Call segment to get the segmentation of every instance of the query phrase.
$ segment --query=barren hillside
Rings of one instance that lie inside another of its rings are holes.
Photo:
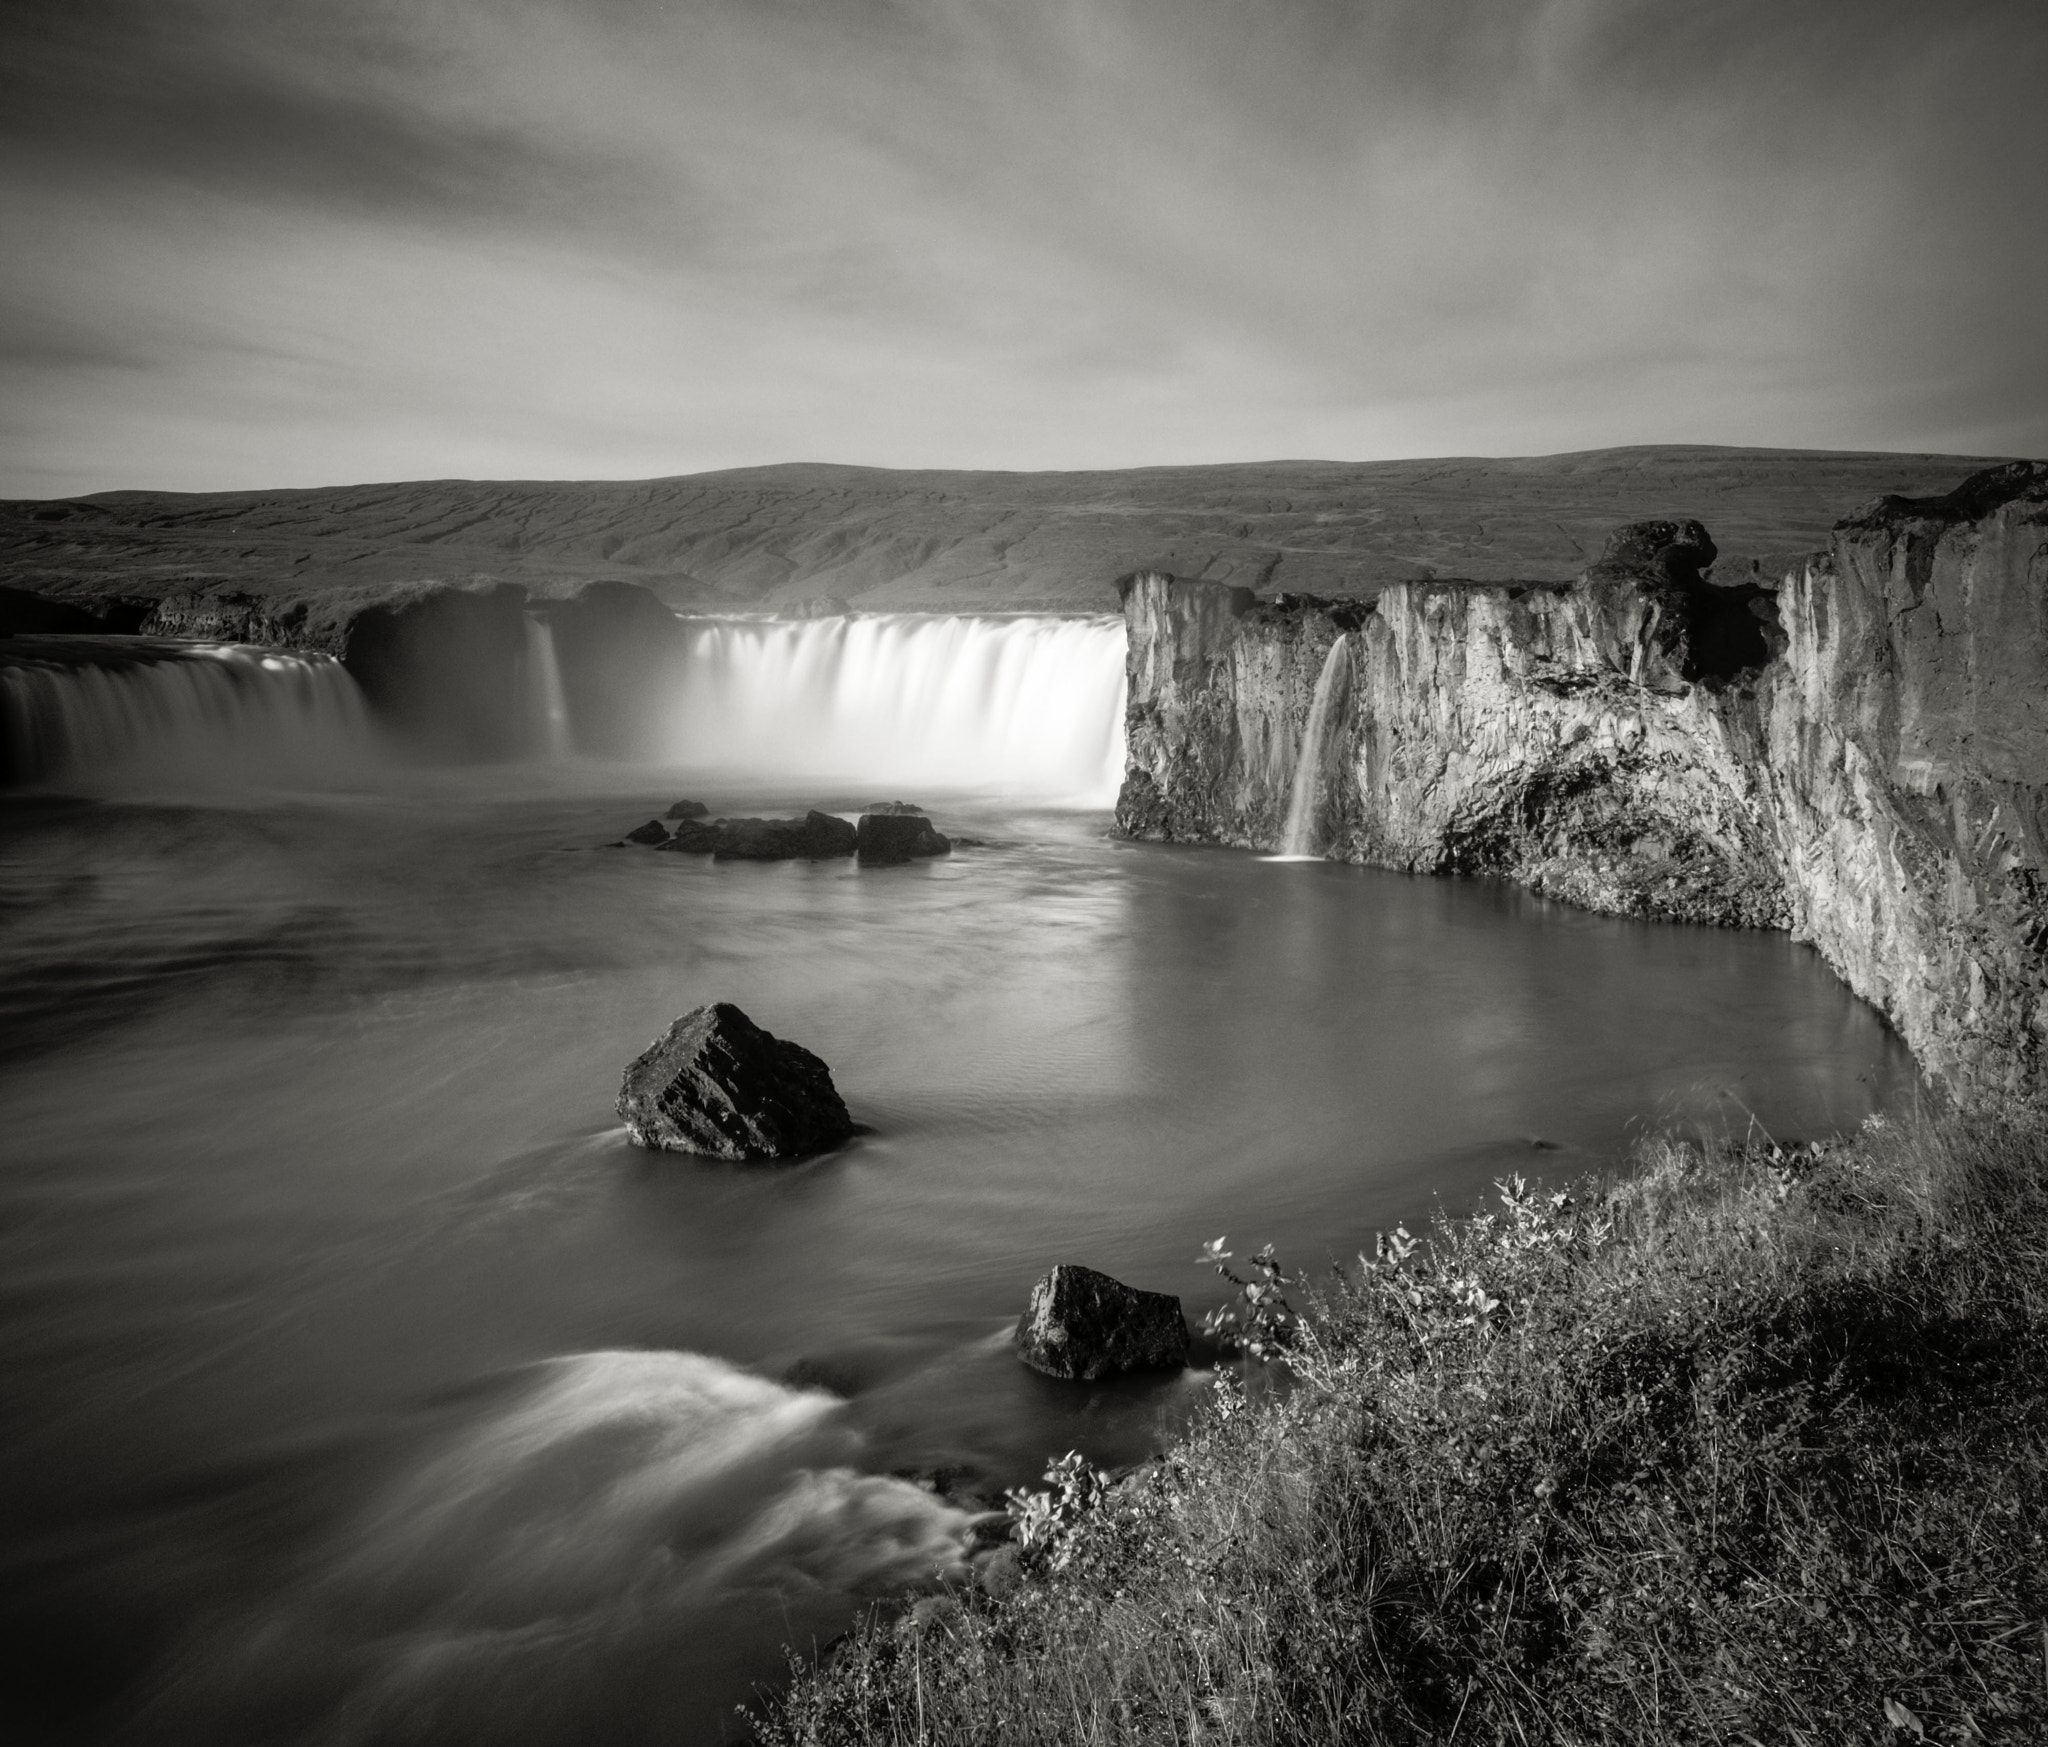
[[[503,580],[551,595],[603,577],[642,583],[679,607],[785,608],[824,598],[876,609],[1111,608],[1113,578],[1139,565],[1293,592],[1365,596],[1400,578],[1548,579],[1574,574],[1615,523],[1662,513],[1699,516],[1722,546],[1721,574],[1776,567],[1821,543],[1833,522],[1878,493],[1946,490],[1982,462],[1981,457],[1653,446],[1534,458],[1349,463],[1297,461],[1067,473],[930,472],[799,464],[629,482],[425,482],[203,495],[121,492],[74,500],[0,503],[0,583],[79,602],[217,588],[294,598],[377,593],[398,582]]]

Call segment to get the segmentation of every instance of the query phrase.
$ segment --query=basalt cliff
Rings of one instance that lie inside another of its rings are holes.
[[[1715,586],[1713,540],[1697,522],[1642,522],[1620,529],[1576,583],[1531,585],[1395,583],[1370,603],[1277,597],[1144,572],[1126,579],[1129,762],[1117,822],[1131,836],[1297,851],[1403,870],[1504,875],[1577,905],[1618,914],[1792,930],[1892,1019],[1932,1080],[1966,1104],[2048,1094],[2048,463],[2018,463],[1977,474],[1945,497],[1886,497],[1835,527],[1827,547],[1776,585]]]

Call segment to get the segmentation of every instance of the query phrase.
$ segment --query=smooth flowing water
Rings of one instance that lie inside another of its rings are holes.
[[[568,757],[573,749],[570,717],[552,627],[539,615],[529,615],[526,628],[526,647],[521,680],[535,747],[550,761]]]
[[[174,785],[201,776],[215,785],[356,775],[379,757],[379,744],[363,699],[341,664],[326,656],[252,646],[124,636],[72,637],[23,635],[0,638],[0,786],[32,781],[139,787]]]
[[[1340,635],[1330,648],[1312,695],[1291,785],[1289,809],[1283,827],[1281,856],[1289,859],[1310,857],[1320,853],[1320,804],[1326,780],[1333,712],[1340,712],[1347,701],[1354,667],[1349,635]]]
[[[1123,773],[1124,633],[1121,619],[894,614],[831,617],[812,621],[697,620],[664,733],[669,755],[732,770],[777,774],[795,769],[857,783],[883,780],[1112,806]]]
[[[993,840],[927,866],[747,865],[594,847],[672,796],[656,779],[605,794],[539,769],[231,804],[15,801],[5,811],[0,1352],[6,1434],[0,1462],[0,1650],[17,1723],[164,1742],[275,1739],[508,1743],[712,1739],[751,1681],[775,1674],[779,1641],[829,1638],[864,1597],[955,1564],[963,1516],[893,1472],[955,1468],[1014,1484],[1072,1445],[1108,1462],[1140,1457],[1200,1379],[1067,1387],[1022,1370],[1004,1340],[1034,1276],[1064,1258],[1213,1303],[1195,1248],[1221,1231],[1317,1263],[1519,1168],[1563,1175],[1607,1162],[1643,1121],[1762,1123],[1786,1136],[1852,1123],[1908,1085],[1908,1062],[1811,952],[1777,937],[1628,924],[1555,907],[1509,888],[1110,841],[1104,816],[935,802],[943,823]],[[718,997],[823,1054],[868,1134],[839,1155],[791,1169],[735,1169],[631,1150],[610,1109],[621,1067],[676,1012]],[[862,795],[709,794],[731,811]]]
[[[1345,1259],[1380,1227],[1470,1205],[1507,1171],[1566,1176],[1611,1162],[1646,1122],[1818,1134],[1911,1094],[1910,1061],[1810,951],[1782,938],[1597,919],[1492,882],[1439,881],[1111,839],[1105,811],[920,789],[942,827],[987,841],[912,867],[742,863],[600,846],[684,794],[731,813],[857,808],[913,776],[921,753],[831,630],[753,644],[760,662],[817,655],[811,692],[773,666],[763,686],[866,738],[813,752],[873,759],[877,780],[758,781],[558,762],[454,773],[364,766],[336,787],[266,790],[110,765],[97,798],[16,793],[0,809],[0,1738],[79,1741],[555,1744],[718,1741],[783,1645],[826,1642],[869,1600],[959,1569],[969,1514],[919,1480],[962,1471],[984,1488],[1027,1482],[1069,1447],[1118,1463],[1155,1449],[1204,1377],[1066,1386],[1021,1368],[1007,1338],[1034,1277],[1077,1260],[1206,1308],[1221,1296],[1196,1247],[1221,1232],[1303,1264]],[[733,1168],[631,1149],[612,1109],[622,1066],[679,1012],[718,998],[822,1054],[866,1133],[840,1153],[796,1167]],[[914,628],[900,639],[898,691],[995,758],[1003,786],[1062,790],[1093,751],[1017,701],[1115,697],[1116,675],[1039,662],[1051,632],[947,630],[983,662],[985,711],[945,688]]]

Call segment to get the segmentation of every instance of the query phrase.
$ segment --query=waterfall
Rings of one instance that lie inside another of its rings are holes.
[[[567,758],[572,751],[569,713],[551,625],[540,615],[528,614],[526,622],[526,646],[523,678],[534,744],[543,757],[553,762]]]
[[[1313,858],[1322,853],[1316,839],[1320,815],[1318,807],[1332,716],[1348,701],[1352,671],[1349,636],[1340,634],[1330,649],[1316,683],[1296,762],[1280,854],[1293,858]]]
[[[374,760],[378,748],[364,700],[345,668],[329,657],[268,648],[113,636],[64,638],[19,635],[0,640],[0,782],[58,782],[92,788],[138,780],[216,786],[340,775]]]
[[[1120,617],[848,615],[804,621],[706,621],[694,628],[666,730],[667,751],[680,762],[763,773],[852,780],[873,788],[925,786],[1035,796],[1093,806],[1112,805],[1123,772],[1124,628]]]

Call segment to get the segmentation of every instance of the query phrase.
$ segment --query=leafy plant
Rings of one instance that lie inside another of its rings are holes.
[[[1291,1387],[1251,1390],[1226,1366],[1187,1431],[1154,1462],[1113,1483],[1072,1454],[1048,1471],[1049,1490],[1012,1501],[1029,1554],[1025,1581],[1003,1591],[963,1586],[945,1608],[873,1617],[757,1720],[768,1747],[975,1743],[977,1747],[1486,1743],[1552,1747],[1935,1742],[2034,1747],[2048,1725],[2048,1118],[2019,1113],[1878,1124],[1826,1149],[1645,1143],[1626,1178],[1565,1194],[1508,1178],[1495,1209],[1417,1237],[1397,1228],[1340,1275],[1309,1282],[1264,1249],[1240,1270],[1221,1239],[1204,1254],[1238,1290],[1225,1327],[1247,1358],[1288,1370]]]

